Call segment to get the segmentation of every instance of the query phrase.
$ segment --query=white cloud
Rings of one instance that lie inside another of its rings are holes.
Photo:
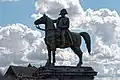
[[[105,80],[109,80],[118,79],[120,78],[105,78],[108,77],[114,77],[120,74],[116,72],[120,70],[119,65],[120,59],[119,55],[120,49],[120,41],[119,43],[120,37],[119,38],[120,32],[119,30],[120,26],[120,17],[117,13],[116,11],[112,11],[108,9],[100,9],[95,11],[90,9],[86,10],[88,11],[85,11],[86,16],[86,20],[82,23],[81,22],[80,28],[84,29],[90,33],[93,41],[91,42],[93,43],[92,50],[94,54],[94,56],[90,57],[89,57],[87,65],[89,65],[93,66],[94,69],[99,72],[98,78],[99,76],[98,80],[103,80],[103,76]]]
[[[118,75],[120,74],[116,72],[120,70],[119,65],[120,59],[119,55],[120,49],[120,41],[119,43],[120,37],[119,38],[120,32],[119,30],[120,26],[120,18],[116,11],[112,11],[108,9],[100,9],[96,11],[94,11],[90,9],[89,8],[86,12],[86,19],[82,24],[81,22],[80,28],[84,29],[90,33],[93,41],[91,42],[93,43],[92,50],[94,54],[94,56],[90,57],[89,57],[87,65],[89,65],[93,66],[94,69],[99,72],[99,73],[98,77],[99,76],[98,80],[103,80],[103,76],[105,80],[109,80],[118,79],[120,78],[105,78],[108,77],[113,77]]]
[[[37,54],[39,55],[40,53],[36,51],[33,50],[37,50],[37,48],[40,52],[42,48],[40,46],[42,45],[40,45],[42,41],[41,34],[40,32],[33,30],[32,30],[26,26],[22,24],[17,23],[19,24],[14,24],[6,26],[7,27],[2,27],[0,30],[0,67],[5,67],[10,65],[11,64],[16,64],[16,65],[28,63],[30,61],[28,56],[28,59],[27,56],[27,55],[31,54],[29,53],[33,51],[35,53],[32,54]],[[28,61],[24,59],[25,57],[26,59],[27,57]]]
[[[72,23],[71,24],[72,26],[70,27],[74,26],[75,27],[79,25],[84,19],[84,15],[85,17],[84,12],[84,11],[81,6],[79,0],[37,0],[35,4],[36,9],[36,13],[31,16],[35,18],[35,19],[40,17],[40,15],[41,17],[43,13],[45,13],[49,15],[50,15],[51,19],[52,17],[53,19],[58,17],[59,15],[59,13],[62,8],[66,8],[69,14],[67,15],[69,16]]]

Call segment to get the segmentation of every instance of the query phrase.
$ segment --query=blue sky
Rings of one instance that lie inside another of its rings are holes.
[[[33,24],[34,19],[33,19],[30,17],[33,12],[34,14],[35,10],[35,6],[34,8],[35,0],[19,0],[21,1],[13,2],[3,2],[5,3],[0,2],[0,25],[3,26],[7,25],[8,24],[20,23],[25,24],[29,26],[32,26]],[[81,4],[84,10],[85,10],[89,8],[96,9],[104,8],[108,8],[114,10],[115,10],[119,13],[120,13],[120,9],[119,6],[120,0],[81,0]]]
[[[83,0],[81,1],[81,5],[82,5],[84,9],[90,8],[94,9],[107,8],[113,10],[115,10],[120,13],[120,9],[119,4],[120,6],[119,2],[120,4],[120,0]]]
[[[35,1],[34,3],[35,0],[19,0],[21,1],[12,2],[8,2],[0,3],[0,15],[1,15],[0,19],[1,17],[0,21],[0,25],[4,25],[18,23],[22,23],[28,25],[32,25],[33,24],[33,20],[30,16],[34,13],[35,9],[34,5]]]

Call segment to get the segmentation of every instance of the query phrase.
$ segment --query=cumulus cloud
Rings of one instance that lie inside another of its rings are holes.
[[[120,39],[119,35],[120,37],[120,32],[118,28],[120,28],[120,18],[116,11],[112,11],[108,9],[100,9],[96,11],[94,11],[90,9],[89,8],[86,12],[86,21],[83,23],[81,25],[82,28],[87,29],[88,32],[91,33],[91,36],[93,39],[92,38],[93,42],[93,52],[95,55],[93,57],[92,61],[89,62],[92,62],[88,64],[91,64],[98,72],[99,70],[99,74],[98,76],[106,77],[111,77],[119,75],[118,71],[120,70],[119,65],[120,59],[119,55],[120,49],[120,45],[119,41]],[[100,68],[100,67],[102,67],[101,71]],[[105,80],[107,80],[107,78],[105,78]],[[113,79],[112,77],[111,79]],[[99,66],[96,66],[97,65]],[[109,79],[111,78],[108,78]]]
[[[81,30],[86,31],[91,35],[92,41],[92,50],[93,56],[88,55],[87,51],[86,53],[85,51],[83,57],[84,65],[91,66],[97,71],[99,72],[98,77],[97,76],[96,80],[108,80],[119,79],[118,75],[120,74],[119,72],[120,68],[119,67],[120,57],[119,51],[120,53],[120,17],[116,11],[114,10],[107,9],[107,8],[95,10],[89,9],[88,8],[85,12],[83,9],[80,4],[79,0],[69,0],[65,1],[61,0],[57,1],[59,0],[37,0],[35,5],[36,9],[36,12],[31,16],[34,17],[36,19],[40,17],[43,13],[47,13],[51,18],[57,18],[60,10],[65,7],[68,11],[68,16],[70,19],[71,23],[70,27],[76,29],[77,32],[82,32],[77,30]],[[75,57],[73,58],[77,57],[73,55],[72,56],[68,56],[64,58],[66,51],[71,54],[75,54],[71,51],[65,50],[60,54],[58,53],[64,60],[67,59],[66,62],[60,62],[57,64],[63,65],[70,64],[71,66],[71,61],[69,57]],[[76,64],[75,61],[74,63]],[[111,78],[114,77],[116,78]]]
[[[66,8],[69,13],[68,16],[70,17],[70,21],[73,22],[71,24],[72,26],[71,27],[75,26],[74,27],[78,26],[78,24],[80,24],[84,19],[84,15],[85,17],[84,12],[84,11],[81,6],[79,0],[37,0],[35,4],[36,9],[36,13],[35,13],[31,16],[36,19],[43,15],[43,13],[45,13],[49,15],[50,17],[54,19],[58,17],[59,15],[60,10],[64,8]]]
[[[23,64],[25,64],[31,61],[29,60],[33,61],[32,60],[29,56],[28,58],[29,53],[30,55],[33,51],[34,53],[32,54],[37,54],[41,56],[39,50],[40,52],[42,48],[41,46],[44,46],[40,44],[43,42],[43,41],[41,37],[41,33],[37,31],[33,30],[32,30],[25,25],[18,23],[16,24],[9,25],[5,27],[2,27],[0,30],[0,67],[5,67],[10,65],[11,64],[18,65]],[[35,58],[36,60],[36,57],[32,57]],[[39,51],[35,51],[36,50],[37,50]]]

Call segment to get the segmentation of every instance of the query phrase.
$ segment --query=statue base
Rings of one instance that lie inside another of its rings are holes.
[[[32,75],[35,77],[39,80],[44,80],[42,79],[47,80],[94,80],[94,76],[98,75],[97,74],[97,72],[96,72],[91,68],[93,67],[78,67],[64,66],[56,66],[52,67],[42,67],[38,68],[38,70]]]

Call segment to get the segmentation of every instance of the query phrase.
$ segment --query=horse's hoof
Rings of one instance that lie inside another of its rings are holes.
[[[82,65],[77,65],[78,68],[82,67],[80,66]]]
[[[52,63],[48,61],[47,61],[45,65],[46,66],[48,66]]]
[[[77,66],[77,67],[81,67],[82,63],[78,63]]]
[[[47,67],[51,64],[47,64],[46,62],[45,67]]]
[[[45,67],[50,67],[48,68],[53,67],[54,67],[54,64],[52,63],[48,63],[50,64],[46,64]]]

